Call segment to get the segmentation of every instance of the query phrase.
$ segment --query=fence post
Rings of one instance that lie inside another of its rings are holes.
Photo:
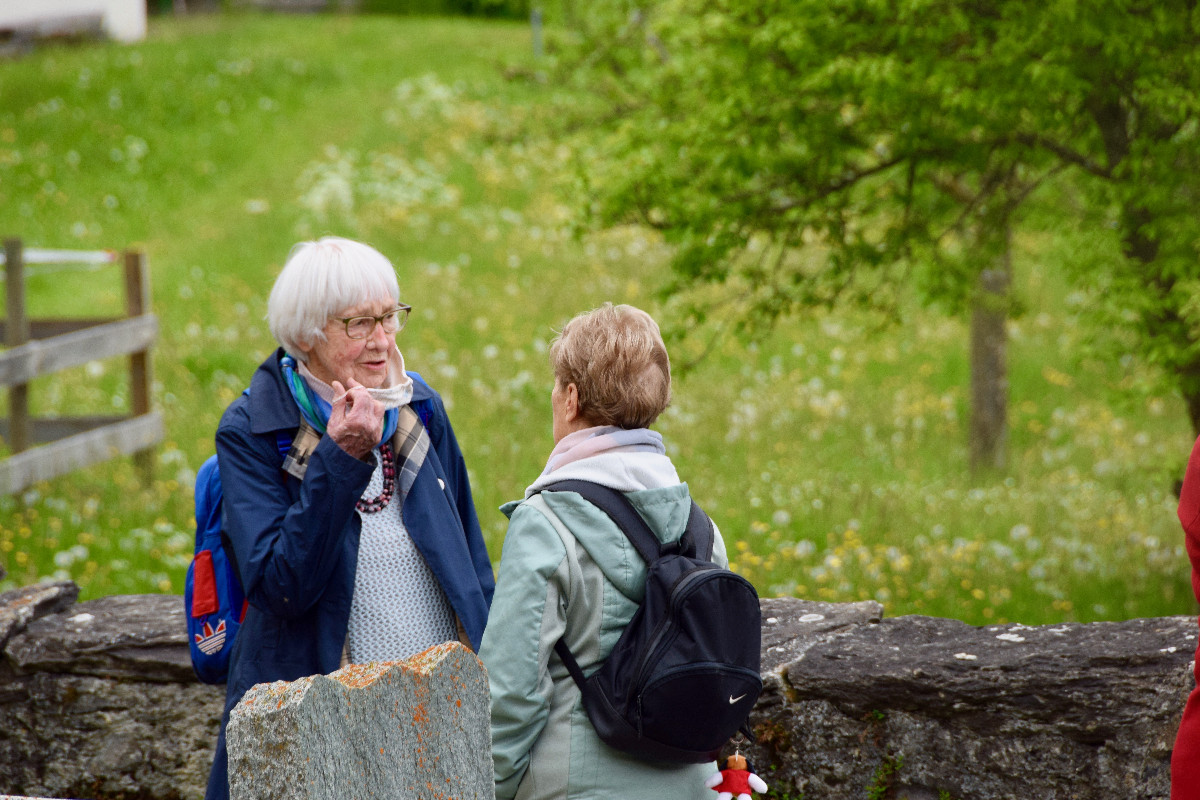
[[[531,10],[530,15],[533,53],[534,59],[540,59],[543,54],[542,29],[543,23],[541,7],[535,6]]]
[[[149,280],[144,253],[136,250],[127,250],[124,254],[126,313],[131,318],[146,314],[150,304]],[[149,350],[141,350],[130,355],[130,374],[131,412],[133,416],[141,416],[151,412],[151,367]],[[155,463],[154,448],[139,451],[133,456],[144,484],[149,486],[153,480]]]
[[[6,284],[6,307],[5,346],[14,347],[26,343],[29,338],[29,322],[26,312],[22,244],[20,239],[10,238],[4,240]],[[9,392],[10,417],[9,422],[9,446],[12,453],[22,452],[30,447],[29,388],[27,382],[11,386]]]

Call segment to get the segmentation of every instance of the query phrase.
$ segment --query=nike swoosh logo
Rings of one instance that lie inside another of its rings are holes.
[[[742,699],[748,695],[744,694],[735,698],[731,695],[729,698],[729,704],[731,705],[735,704]]]

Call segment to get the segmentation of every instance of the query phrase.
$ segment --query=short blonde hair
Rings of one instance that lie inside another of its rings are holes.
[[[550,348],[550,359],[556,381],[562,386],[573,383],[577,386],[581,416],[596,425],[611,425],[627,429],[649,427],[668,406],[671,399],[671,382],[669,357],[658,325],[649,314],[632,306],[607,303],[601,307],[574,317],[556,337]]]
[[[316,241],[301,242],[294,246],[271,291],[268,301],[268,321],[271,332],[287,353],[302,361],[308,360],[300,345],[309,346],[325,339],[324,329],[330,317],[348,308],[389,297],[399,303],[399,288],[395,271],[389,260],[373,247],[353,240],[328,236]]]

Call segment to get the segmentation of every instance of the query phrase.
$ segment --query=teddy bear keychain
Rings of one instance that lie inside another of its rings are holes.
[[[740,800],[751,800],[751,790],[763,794],[769,789],[764,781],[753,772],[746,758],[740,754],[740,746],[736,746],[735,753],[727,758],[726,768],[714,774],[704,784],[718,793],[717,800],[730,800],[735,796]]]

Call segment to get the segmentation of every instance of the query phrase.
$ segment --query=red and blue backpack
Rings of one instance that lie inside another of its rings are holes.
[[[223,493],[216,454],[206,460],[197,473],[195,484],[195,516],[196,528],[194,558],[187,571],[184,596],[187,621],[187,633],[192,663],[197,676],[203,683],[218,684],[226,682],[234,640],[246,613],[247,603],[240,579],[222,540],[222,505]],[[277,441],[281,464],[291,445],[291,434],[277,433]]]

